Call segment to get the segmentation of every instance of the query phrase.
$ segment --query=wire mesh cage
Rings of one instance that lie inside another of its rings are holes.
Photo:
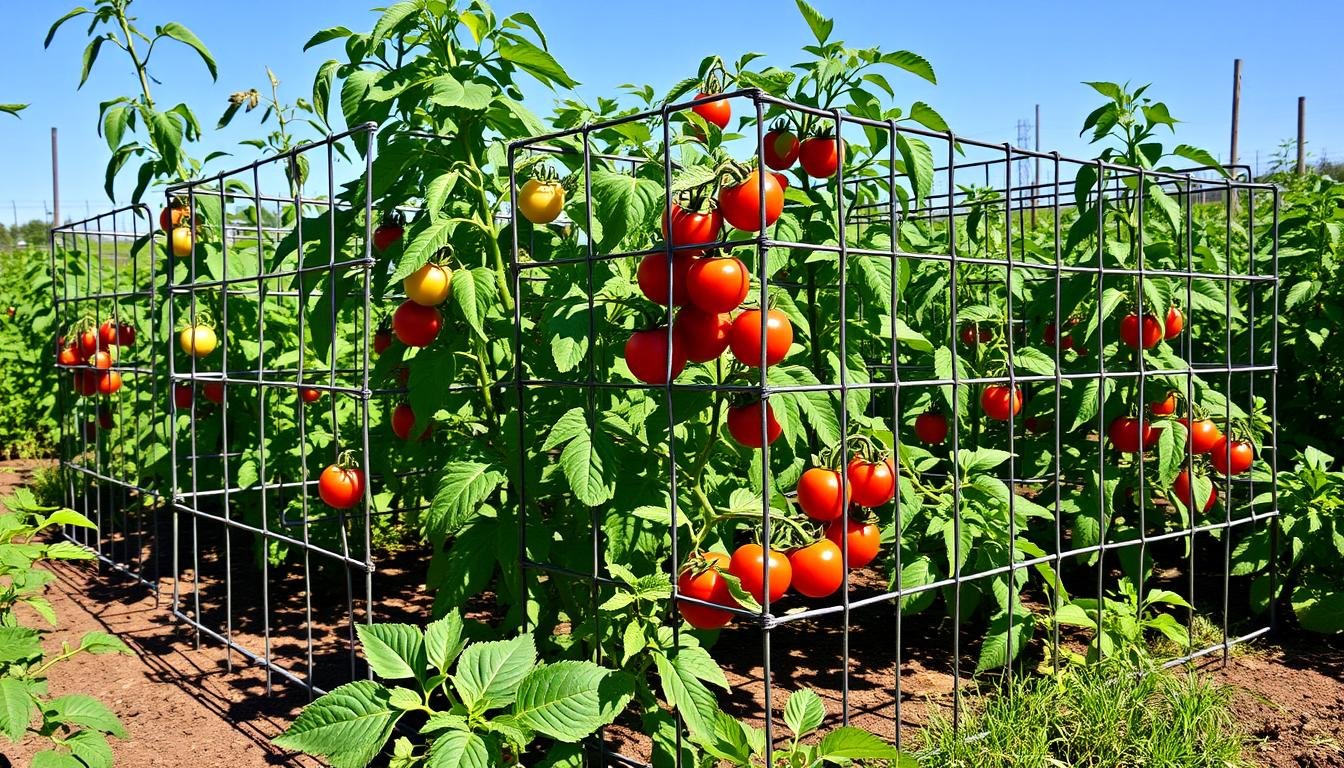
[[[168,189],[192,215],[194,236],[190,250],[173,258],[167,312],[171,350],[167,367],[174,390],[171,437],[174,534],[172,613],[207,639],[225,644],[231,668],[235,652],[249,665],[263,666],[268,693],[276,675],[315,694],[367,673],[356,651],[355,624],[371,622],[379,608],[374,598],[377,520],[399,519],[417,504],[414,467],[386,449],[388,413],[406,388],[392,355],[384,355],[381,292],[388,275],[375,268],[372,205],[373,125],[368,124],[239,168]],[[341,494],[328,495],[324,472],[337,476]],[[370,149],[358,157],[347,150],[355,142]]]
[[[1232,549],[1275,535],[1278,191],[1236,175],[1079,160],[788,102],[753,89],[706,97],[512,143],[508,162],[515,191],[538,167],[559,165],[571,174],[566,218],[550,224],[526,210],[525,189],[512,198],[519,537],[531,626],[559,652],[656,675],[593,747],[599,764],[691,765],[690,744],[726,751],[759,738],[766,759],[788,740],[790,692],[814,689],[826,707],[825,728],[853,724],[899,745],[932,716],[959,722],[969,685],[1120,654],[1123,626],[1169,642],[1159,655],[1168,665],[1220,653],[1269,629],[1249,608],[1273,592],[1274,564],[1233,572]],[[811,123],[835,163],[774,174],[772,119]],[[723,100],[745,116],[740,133],[716,132],[691,109]],[[1256,436],[1254,470],[1235,464],[1230,424]],[[704,171],[727,156],[750,159],[727,176]],[[1051,182],[1015,178],[1023,160],[1044,168]],[[733,278],[726,304],[715,299],[720,267]],[[727,218],[697,234],[681,220]],[[717,210],[696,190],[719,184]],[[638,136],[643,154],[613,156]],[[726,727],[716,708],[742,720]]]
[[[131,205],[51,229],[50,240],[53,301],[61,338],[55,340],[58,366],[63,373],[57,398],[60,423],[59,455],[64,473],[66,503],[96,524],[93,529],[69,526],[62,531],[71,540],[94,552],[102,565],[121,571],[158,593],[161,570],[161,485],[168,459],[166,440],[145,439],[162,433],[163,388],[156,334],[159,307],[158,241],[149,208]]]

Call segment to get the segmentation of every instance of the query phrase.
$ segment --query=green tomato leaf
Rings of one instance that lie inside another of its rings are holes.
[[[364,768],[382,750],[402,712],[391,707],[389,690],[372,681],[362,680],[340,686],[307,706],[285,732],[272,740],[277,746],[328,758],[334,768]]]
[[[455,730],[440,736],[431,745],[425,761],[425,768],[490,768],[492,764],[486,745],[480,736],[470,732]]]
[[[520,723],[534,730],[563,742],[575,742],[593,733],[599,728],[612,722],[633,696],[634,688],[633,681],[627,674],[605,669],[588,661],[562,661],[538,667],[528,674],[519,685],[514,714]]]
[[[77,725],[126,739],[126,733],[116,715],[102,702],[90,696],[77,694],[68,694],[51,700],[42,705],[44,716],[49,721]]]
[[[0,677],[0,731],[13,743],[19,743],[32,719],[32,699],[27,686],[24,682],[15,677]]]
[[[477,713],[512,703],[516,697],[519,684],[536,663],[536,648],[531,634],[524,634],[510,640],[477,643],[469,646],[461,654],[453,682],[464,704],[470,712]]]
[[[440,480],[438,488],[423,521],[424,530],[431,535],[455,535],[471,516],[475,515],[480,505],[504,483],[505,475],[494,465],[468,461],[456,461],[448,463]]]
[[[407,624],[357,624],[356,628],[363,650],[364,655],[374,673],[381,678],[392,680],[423,677],[426,666],[426,658],[423,634],[418,627]]]
[[[784,717],[785,723],[797,737],[804,737],[820,726],[826,715],[825,707],[820,698],[816,693],[808,689],[800,689],[791,693],[785,706]]]

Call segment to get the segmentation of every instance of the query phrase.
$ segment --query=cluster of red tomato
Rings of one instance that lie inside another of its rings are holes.
[[[836,173],[844,151],[844,140],[831,135],[820,134],[801,140],[779,120],[764,136],[763,154],[766,166],[777,171],[787,170],[800,160],[803,171],[809,176],[815,178],[829,178]],[[693,106],[692,111],[721,130],[725,130],[731,119],[731,106],[728,99],[718,99]],[[697,100],[713,95],[701,92],[696,95]],[[781,185],[787,185],[781,177]]]
[[[1248,472],[1255,459],[1254,446],[1249,442],[1225,435],[1212,419],[1180,417],[1175,419],[1162,419],[1178,422],[1187,430],[1187,439],[1190,453],[1196,456],[1207,455],[1213,468],[1223,475],[1232,476]],[[1164,426],[1141,417],[1121,416],[1112,421],[1107,430],[1107,436],[1115,450],[1126,453],[1140,453],[1155,445]],[[1188,509],[1192,509],[1192,480],[1188,466],[1178,474],[1172,483],[1172,492]],[[1177,394],[1168,392],[1148,406],[1154,416],[1170,416],[1176,410]],[[1216,484],[1211,486],[1201,509],[1206,512],[1212,508],[1217,498]]]
[[[850,505],[845,503],[839,470],[817,466],[804,472],[797,487],[796,499],[807,516],[824,525],[824,537],[785,552],[753,542],[738,547],[731,556],[711,550],[691,559],[679,574],[678,589],[681,595],[725,606],[738,606],[722,573],[730,573],[757,602],[764,602],[766,571],[769,575],[769,598],[772,603],[782,599],[791,589],[809,598],[826,598],[842,587],[847,554],[849,570],[866,567],[877,557],[882,539],[877,524],[845,514],[846,507],[879,507],[893,500],[897,477],[890,457],[873,462],[857,456],[845,468]],[[677,604],[683,617],[696,629],[718,629],[730,623],[733,613],[704,605],[682,601]]]
[[[66,335],[59,338],[57,344],[57,362],[61,367],[73,369],[73,387],[80,396],[110,395],[115,393],[122,387],[122,373],[112,367],[119,361],[120,349],[132,346],[137,338],[134,326],[124,322],[109,320],[95,326],[92,321],[82,322],[72,329],[69,340]]]

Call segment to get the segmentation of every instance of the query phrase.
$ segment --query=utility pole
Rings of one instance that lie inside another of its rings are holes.
[[[59,184],[58,177],[58,152],[57,131],[57,127],[52,127],[51,132],[52,181],[53,193],[53,206],[52,215],[53,227],[60,226]]]
[[[1297,137],[1297,151],[1296,172],[1299,176],[1305,174],[1306,164],[1305,142],[1306,98],[1303,96],[1298,98]]]
[[[1239,113],[1242,70],[1242,60],[1238,57],[1234,62],[1232,102],[1230,153],[1229,166],[1235,166],[1238,162]]]

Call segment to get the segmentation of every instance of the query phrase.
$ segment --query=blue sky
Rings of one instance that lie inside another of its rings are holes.
[[[833,36],[852,45],[912,50],[931,61],[940,79],[936,87],[910,76],[895,79],[900,104],[922,99],[940,110],[957,133],[991,141],[1016,141],[1018,119],[1030,119],[1035,103],[1042,107],[1042,149],[1087,155],[1077,127],[1099,99],[1081,80],[1152,82],[1151,94],[1166,102],[1179,120],[1179,140],[1227,157],[1232,59],[1243,58],[1241,159],[1264,164],[1279,142],[1295,134],[1297,96],[1308,99],[1308,147],[1315,155],[1344,156],[1344,69],[1337,52],[1344,23],[1344,3],[1296,0],[1282,2],[1135,0],[1124,2],[931,2],[814,0],[814,5],[836,20]],[[95,133],[98,102],[135,89],[131,68],[109,47],[83,89],[76,92],[86,25],[74,21],[62,29],[49,51],[41,47],[48,26],[73,0],[0,0],[0,71],[7,72],[0,102],[31,102],[21,121],[0,114],[0,137],[6,150],[0,165],[0,221],[41,217],[51,198],[49,148],[51,126],[60,128],[62,204],[66,218],[110,205],[101,187],[109,149]],[[787,66],[812,37],[790,0],[682,0],[672,3],[613,3],[594,0],[498,1],[496,11],[530,10],[547,33],[552,52],[580,84],[578,94],[590,101],[626,82],[652,83],[659,93],[694,70],[702,56],[716,52],[728,59],[748,50],[766,53],[768,62]],[[231,91],[263,86],[267,64],[279,75],[286,100],[309,94],[313,74],[322,61],[339,53],[334,45],[302,53],[302,44],[318,28],[339,25],[368,30],[376,18],[369,10],[378,0],[235,0],[229,4],[136,0],[133,9],[146,23],[180,20],[204,40],[218,59],[220,79],[213,84],[199,60],[182,46],[166,45],[154,53],[155,97],[160,102],[186,101],[207,128],[213,128]],[[252,149],[236,145],[240,138],[260,135],[254,117],[239,116],[227,131],[210,132],[200,156],[218,148],[235,153],[214,169],[252,160]],[[530,88],[529,101],[537,112],[547,115],[551,96],[544,88]]]

